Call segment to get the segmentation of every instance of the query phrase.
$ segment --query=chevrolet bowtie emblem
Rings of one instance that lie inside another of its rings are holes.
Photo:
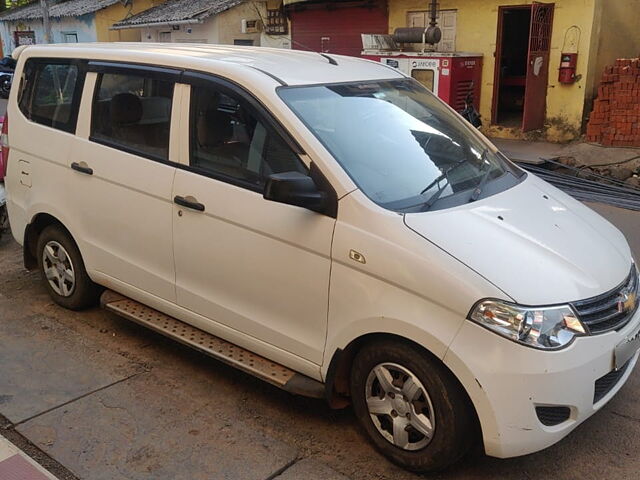
[[[631,311],[635,309],[637,298],[635,293],[623,293],[620,298],[617,305],[619,313]]]

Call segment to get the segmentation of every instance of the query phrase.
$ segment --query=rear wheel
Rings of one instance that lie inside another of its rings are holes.
[[[351,394],[355,413],[361,425],[376,447],[393,462],[409,470],[423,472],[442,470],[458,460],[469,450],[475,438],[475,418],[463,389],[454,377],[437,359],[413,344],[390,340],[373,343],[363,347],[355,357],[351,374]]]
[[[85,269],[83,260],[75,243],[68,233],[59,226],[53,225],[45,228],[39,236],[37,250],[40,271],[46,287],[53,300],[60,305],[71,310],[80,310],[95,305],[98,300],[100,288],[90,280]]]

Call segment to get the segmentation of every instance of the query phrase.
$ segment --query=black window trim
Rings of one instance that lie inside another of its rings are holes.
[[[95,136],[93,132],[94,112],[94,107],[99,97],[102,75],[109,74],[131,75],[169,82],[173,82],[174,89],[171,100],[172,103],[170,125],[173,119],[173,104],[178,76],[174,78],[172,73],[168,73],[168,71],[181,73],[181,71],[169,69],[151,67],[153,71],[148,75],[145,70],[137,65],[129,64],[120,64],[105,62],[89,62],[88,67],[88,72],[98,74],[92,95],[89,134],[88,140],[92,142],[144,158],[150,160],[175,167],[181,165],[177,162],[173,162],[169,159],[171,136],[171,129],[169,136],[169,145],[166,159],[158,155],[121,143],[112,139]]]
[[[214,83],[227,88],[233,93],[247,101],[260,115],[266,126],[271,127],[293,151],[298,156],[307,154],[297,141],[288,131],[270,112],[268,108],[249,91],[237,83],[227,78],[212,73],[139,63],[89,60],[83,60],[87,64],[86,72],[101,74],[105,73],[138,75],[166,81],[171,81],[175,84],[183,84],[191,86]],[[89,140],[112,148],[118,149],[155,161],[172,165],[176,167],[213,178],[217,178],[196,168],[156,156],[106,139],[97,138],[90,133]],[[93,122],[93,107],[98,90],[98,82],[96,81],[92,98],[91,113],[91,122]],[[234,182],[229,179],[219,179],[246,188],[247,184],[240,181]],[[92,124],[89,131],[92,132]],[[253,190],[259,191],[253,186]]]
[[[128,74],[151,77],[155,79],[174,82],[174,93],[176,84],[183,84],[191,87],[214,85],[223,91],[227,91],[248,103],[257,115],[258,120],[262,121],[266,127],[279,136],[297,157],[321,190],[327,193],[329,202],[325,215],[337,219],[338,199],[336,191],[313,161],[309,167],[299,158],[307,153],[293,136],[259,99],[241,85],[227,78],[212,73],[193,70],[182,70],[174,68],[124,62],[87,61],[87,71],[99,74],[110,73]],[[112,141],[94,136],[90,132],[89,141],[109,147],[175,168],[251,191],[263,195],[265,188],[221,173],[216,173],[200,168],[177,162]],[[99,91],[99,83],[96,79],[91,106],[91,122],[93,122],[93,106]],[[189,104],[189,120],[188,130],[191,137],[191,104]],[[189,163],[192,149],[189,147]],[[175,113],[172,108],[172,118]],[[262,72],[271,77],[268,73]]]
[[[275,116],[270,112],[268,108],[249,91],[245,88],[232,80],[210,73],[188,70],[183,72],[181,83],[193,86],[206,86],[214,84],[218,87],[228,90],[234,95],[243,99],[260,115],[260,119],[264,122],[266,127],[271,127],[291,149],[293,152],[299,156],[307,154],[297,141],[287,130]]]
[[[302,160],[299,152],[294,149],[274,123],[275,119],[264,106],[243,88],[239,87],[235,83],[214,75],[186,71],[182,82],[192,87],[212,87],[224,94],[228,94],[247,103],[253,115],[272,133],[281,138],[292,151],[306,171],[310,175],[310,168]],[[264,193],[264,188],[238,178],[191,165],[191,157],[193,153],[191,144],[193,133],[193,99],[191,95],[189,107],[189,165],[180,165],[183,169],[200,175],[259,193]]]
[[[97,61],[88,61],[88,71],[94,73],[103,74],[107,73],[114,74],[142,76],[157,80],[168,81],[172,81],[176,83],[180,83],[180,79],[183,73],[182,69],[144,64],[119,62]]]
[[[30,63],[36,64],[37,71],[41,73],[41,69],[48,65],[73,65],[77,67],[78,72],[71,105],[71,114],[69,120],[63,125],[54,126],[50,119],[29,113],[25,113],[21,106],[22,98],[26,94],[32,97],[35,93],[35,89],[38,83],[38,78],[35,79],[28,92],[24,91],[25,85],[24,86],[25,78],[23,77],[20,84],[20,98],[18,104],[18,108],[22,115],[28,120],[32,122],[45,127],[75,135],[77,131],[77,126],[79,114],[86,78],[88,61],[85,59],[78,59],[62,57],[31,57],[27,59],[23,68],[23,73]]]

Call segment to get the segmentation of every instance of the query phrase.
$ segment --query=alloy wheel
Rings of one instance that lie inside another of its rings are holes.
[[[380,434],[389,442],[399,448],[410,451],[420,450],[428,445],[433,437],[436,425],[433,405],[426,389],[416,375],[406,368],[400,365],[392,363],[380,363],[369,372],[365,386],[365,396],[367,407],[373,423]]]
[[[49,241],[45,246],[43,250],[42,263],[45,276],[49,284],[55,293],[63,297],[68,297],[72,295],[75,289],[76,283],[74,266],[68,253],[62,245],[55,241]]]

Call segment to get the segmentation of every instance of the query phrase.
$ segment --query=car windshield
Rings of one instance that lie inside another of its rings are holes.
[[[332,154],[362,191],[377,204],[394,211],[413,212],[452,207],[494,194],[516,184],[524,173],[482,141],[469,124],[451,110],[420,84],[412,79],[392,80],[278,88],[279,95],[285,102]]]

